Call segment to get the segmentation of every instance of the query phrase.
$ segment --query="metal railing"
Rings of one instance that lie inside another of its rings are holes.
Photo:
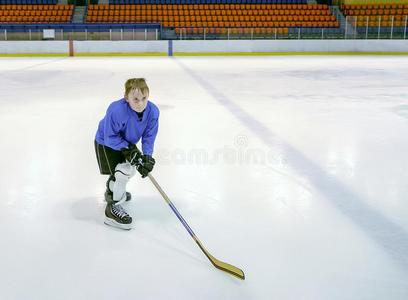
[[[404,15],[396,16],[346,16],[341,28],[307,28],[309,27],[290,28],[284,31],[282,28],[225,28],[221,29],[205,28],[194,29],[190,28],[181,28],[175,34],[177,39],[202,39],[206,40],[213,39],[309,39],[407,39],[408,16]]]
[[[193,39],[202,40],[222,39],[222,40],[245,39],[270,39],[274,40],[283,39],[407,39],[408,32],[408,15],[400,16],[347,16],[344,22],[340,28],[309,28],[305,27],[295,28],[192,28],[160,28],[160,25],[155,28],[145,28],[141,27],[131,28],[119,28],[103,29],[91,26],[85,27],[78,27],[74,29],[58,28],[54,28],[55,34],[53,39],[58,40],[125,40],[158,40],[162,39],[166,40],[170,39],[189,40]],[[23,31],[15,28],[5,26],[5,29],[0,28],[0,40],[37,40],[50,39],[44,37],[43,28],[35,28],[25,27]],[[47,26],[47,29],[52,29],[52,26]]]
[[[407,39],[407,34],[408,16],[397,15],[399,16],[347,16],[346,19],[344,38],[349,39]]]
[[[28,29],[24,31],[19,31],[7,29],[0,29],[0,41],[6,41],[29,40],[37,41],[42,40],[109,40],[113,41],[128,40],[157,40],[161,39],[161,33],[159,29],[146,28],[118,29],[110,29],[103,31],[84,28],[83,29],[69,30],[59,28],[54,30],[54,37],[52,38],[44,35],[43,29]]]

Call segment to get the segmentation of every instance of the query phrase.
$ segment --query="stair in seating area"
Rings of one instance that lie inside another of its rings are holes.
[[[85,17],[86,7],[84,6],[76,6],[74,10],[73,16],[72,23],[84,23]]]

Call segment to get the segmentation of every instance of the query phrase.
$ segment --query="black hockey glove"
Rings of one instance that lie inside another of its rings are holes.
[[[136,164],[136,167],[139,173],[141,174],[142,178],[146,177],[153,169],[153,168],[155,164],[155,160],[152,156],[148,155],[142,155],[142,157],[138,160],[138,164]]]
[[[122,153],[128,162],[132,165],[137,167],[137,166],[139,163],[139,161],[142,157],[142,155],[140,151],[135,144],[129,144],[128,148],[125,148],[121,150]]]

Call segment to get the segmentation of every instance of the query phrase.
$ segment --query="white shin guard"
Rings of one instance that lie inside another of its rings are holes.
[[[109,188],[113,193],[113,201],[125,201],[126,199],[126,186],[130,178],[134,176],[136,173],[136,168],[129,163],[130,162],[126,162],[124,163],[118,164],[115,169],[114,178],[115,176],[115,181],[110,181],[109,184]]]

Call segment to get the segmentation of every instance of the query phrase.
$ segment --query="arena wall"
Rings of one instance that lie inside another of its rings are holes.
[[[294,52],[307,53],[319,52],[336,53],[340,52],[353,53],[408,53],[408,40],[290,40],[286,41],[282,40],[215,40],[210,41],[196,40],[188,40],[162,41],[73,41],[73,55],[167,55],[172,52],[176,55],[179,54],[194,55],[207,54],[235,54],[290,53]],[[25,55],[33,54],[43,55],[52,54],[69,55],[69,41],[0,41],[0,55]]]

